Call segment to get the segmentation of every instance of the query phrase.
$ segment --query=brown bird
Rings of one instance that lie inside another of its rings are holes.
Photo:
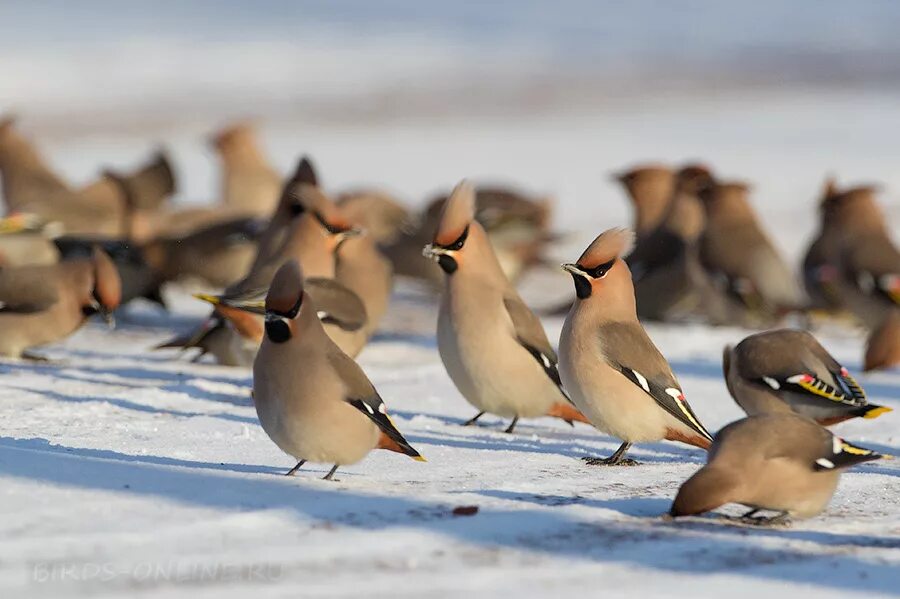
[[[374,242],[380,245],[392,244],[405,232],[409,231],[414,225],[414,219],[408,208],[387,193],[377,190],[357,190],[340,194],[335,201],[347,219],[354,225],[365,230]]]
[[[159,226],[160,213],[166,203],[176,191],[176,184],[174,170],[168,157],[164,151],[160,150],[151,157],[150,161],[131,172],[123,172],[109,168],[103,173],[118,183],[123,191],[126,207],[124,230],[124,236],[139,244],[153,237]]]
[[[828,199],[825,207],[823,218],[837,239],[836,263],[838,270],[837,289],[843,304],[869,328],[875,328],[886,318],[889,312],[900,305],[900,252],[891,239],[884,216],[875,199],[875,187],[859,187],[847,190]]]
[[[212,145],[217,151],[222,163],[222,201],[225,206],[238,209],[246,215],[268,217],[278,204],[283,185],[283,178],[269,163],[259,147],[254,129],[249,123],[240,123],[225,128],[213,136],[211,141]]]
[[[748,199],[749,185],[736,182],[717,182],[700,191],[700,197],[706,210],[707,226],[700,242],[701,260],[705,267],[728,294],[739,300],[750,310],[764,317],[774,318],[787,310],[798,309],[804,302],[803,294],[791,271],[761,227]]]
[[[426,256],[436,261],[447,277],[438,316],[438,349],[447,372],[462,396],[480,412],[466,424],[472,424],[486,412],[513,419],[506,432],[512,432],[520,417],[554,416],[569,421],[585,421],[585,417],[573,407],[561,385],[557,368],[557,357],[538,318],[523,301],[505,275],[482,226],[475,219],[475,192],[470,183],[460,182],[446,202],[432,241],[424,250]]]
[[[673,170],[665,166],[654,164],[647,164],[634,167],[621,173],[614,174],[613,179],[619,182],[624,188],[633,206],[635,214],[634,229],[640,245],[640,238],[654,231],[661,223],[665,216],[675,192],[676,182],[676,175]]]
[[[900,309],[893,309],[879,326],[872,331],[868,337],[864,365],[864,370],[869,371],[894,367],[900,365]]]
[[[61,223],[66,233],[72,235],[97,235],[115,237],[122,236],[125,210],[125,198],[121,189],[112,178],[104,176],[81,189],[73,189],[59,176],[53,172],[30,142],[16,131],[12,119],[7,118],[0,123],[0,173],[3,183],[3,191],[8,213],[32,213],[47,221],[57,221]]]
[[[829,176],[824,185],[819,204],[820,228],[804,256],[802,268],[804,285],[810,301],[810,308],[817,310],[838,311],[843,308],[843,302],[839,288],[839,267],[838,263],[840,251],[840,221],[834,218],[832,207],[832,199],[839,195],[835,179]]]
[[[622,257],[628,253],[634,240],[633,232],[625,229],[611,229],[598,236],[575,263],[562,265],[573,277],[577,297],[566,319],[560,338],[559,370],[564,387],[568,390],[574,403],[596,428],[622,439],[623,443],[610,458],[588,458],[588,463],[595,465],[615,465],[634,462],[623,458],[633,443],[656,441],[664,439],[682,442],[705,449],[713,439],[691,409],[668,363],[650,339],[638,320],[630,271]]]
[[[723,356],[723,366],[726,383],[733,398],[748,415],[795,412],[827,427],[855,417],[875,418],[892,409],[868,403],[864,391],[844,366],[840,365],[807,331],[780,329],[750,335],[733,348],[726,347]]]
[[[303,274],[296,260],[288,260],[276,273],[265,301],[265,335],[253,366],[253,398],[262,428],[279,448],[299,461],[287,474],[292,475],[307,461],[335,464],[325,478],[330,480],[339,466],[359,462],[373,449],[381,448],[404,454],[418,461],[426,461],[406,440],[389,417],[385,404],[360,367],[337,347],[325,332],[317,314],[319,307],[304,291]]]
[[[34,266],[0,270],[0,331],[0,355],[16,358],[27,357],[27,350],[63,339],[77,330],[92,315],[98,313],[108,319],[120,302],[121,294],[120,281],[114,264],[102,250],[95,249],[91,258],[64,262],[48,266]]]
[[[790,413],[753,416],[733,423],[718,432],[708,455],[708,462],[681,486],[670,511],[672,517],[695,515],[710,511],[729,503],[737,503],[752,508],[741,519],[758,524],[773,524],[783,522],[790,518],[810,518],[822,512],[835,492],[841,472],[857,464],[882,458],[878,453],[853,445],[834,435],[811,420]],[[760,510],[776,511],[780,514],[772,519],[750,518]]]

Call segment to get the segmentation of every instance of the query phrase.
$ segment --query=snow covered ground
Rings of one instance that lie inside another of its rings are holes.
[[[619,442],[580,424],[573,429],[549,419],[521,422],[515,435],[502,434],[503,422],[485,417],[481,427],[460,427],[474,413],[452,386],[438,358],[434,336],[435,302],[413,286],[400,285],[381,333],[359,358],[406,436],[430,460],[423,464],[383,451],[338,472],[338,482],[323,482],[324,465],[312,465],[291,479],[280,475],[293,465],[262,433],[249,399],[250,371],[189,362],[148,348],[200,320],[206,308],[181,289],[170,289],[171,315],[141,304],[126,308],[115,332],[93,322],[67,341],[44,349],[52,363],[0,362],[0,597],[147,596],[459,597],[561,595],[743,597],[900,595],[900,459],[864,465],[847,474],[826,514],[783,530],[751,530],[708,519],[672,523],[661,520],[680,483],[704,462],[703,452],[668,442],[637,446],[640,468],[599,469],[585,466],[579,457],[611,453]],[[628,205],[607,174],[640,160],[708,160],[723,176],[749,179],[760,218],[794,265],[816,225],[814,202],[827,171],[845,182],[882,182],[884,208],[900,231],[900,189],[896,5],[805,1],[801,10],[780,4],[630,2],[611,12],[611,4],[571,0],[548,12],[538,1],[487,3],[458,2],[414,11],[405,0],[368,4],[267,2],[264,10],[228,1],[208,19],[196,3],[147,3],[134,14],[107,0],[91,0],[74,10],[65,2],[0,5],[0,47],[0,113],[14,109],[52,163],[75,182],[89,181],[103,165],[134,165],[159,142],[173,150],[184,203],[214,199],[216,168],[203,137],[230,117],[259,115],[264,149],[285,172],[301,153],[311,153],[329,190],[376,182],[416,205],[463,177],[514,183],[557,196],[557,227],[570,234],[553,258],[573,258],[597,232],[630,222]],[[721,348],[749,333],[739,329],[660,325],[647,328],[673,366],[695,410],[711,430],[740,417],[720,375]],[[841,424],[836,433],[879,451],[900,454],[900,371],[859,377],[873,401],[896,409],[876,420]],[[861,366],[863,332],[831,326],[817,335],[855,373]],[[524,294],[535,305],[549,305],[570,293],[570,280],[560,273],[541,273],[525,283]],[[551,339],[558,335],[562,319],[545,319]],[[476,515],[453,514],[474,505]]]
[[[826,598],[900,593],[900,462],[867,463],[846,475],[826,515],[783,530],[749,530],[708,519],[673,523],[661,519],[680,483],[704,462],[703,452],[671,443],[646,444],[632,450],[641,467],[601,469],[584,465],[579,457],[611,453],[619,442],[580,424],[573,429],[550,419],[521,422],[515,435],[504,434],[499,420],[484,417],[482,427],[460,427],[473,412],[451,385],[437,354],[432,330],[435,308],[427,296],[406,285],[400,287],[389,323],[360,359],[409,440],[430,460],[423,465],[396,454],[378,451],[356,466],[340,469],[337,483],[319,480],[327,468],[313,464],[291,478],[281,476],[294,462],[275,447],[259,427],[249,396],[249,371],[176,360],[173,353],[150,353],[148,348],[197,319],[204,308],[177,289],[170,294],[177,312],[166,316],[147,304],[128,309],[115,332],[93,323],[68,340],[45,350],[51,364],[7,362],[0,365],[0,589],[2,596],[240,596],[364,596],[368,597],[557,596],[572,592],[622,596],[783,596],[809,591]],[[654,325],[649,331],[673,365],[694,408],[711,429],[740,417],[721,380],[719,360],[722,344],[739,340],[747,331]],[[900,372],[860,377],[872,400],[898,410],[877,420],[842,424],[836,432],[880,452],[899,453]],[[858,371],[862,338],[853,331],[833,330],[822,336],[826,346],[852,369]],[[547,319],[550,336],[558,335],[561,319]],[[454,515],[455,508],[477,506],[476,515]]]

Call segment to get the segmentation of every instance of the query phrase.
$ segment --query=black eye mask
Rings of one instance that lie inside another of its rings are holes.
[[[348,230],[347,228],[336,226],[331,224],[327,222],[323,216],[317,211],[313,211],[314,215],[318,221],[330,234],[335,235],[342,233]]]
[[[282,317],[271,315],[267,315],[265,321],[265,332],[268,339],[272,342],[278,344],[288,341],[292,337],[290,327],[286,319]]]
[[[457,251],[462,249],[467,239],[469,232],[469,226],[466,227],[462,233],[455,241],[448,245],[444,246],[438,246],[446,250],[453,251]]]
[[[578,273],[571,272],[576,290],[576,294],[579,299],[585,299],[591,296],[592,290],[591,280],[605,277],[608,272],[614,265],[617,259],[617,257],[605,263],[601,264],[594,268],[590,269],[582,269],[582,271],[590,280]]]
[[[289,205],[289,210],[291,217],[296,217],[301,215],[306,212],[306,208],[301,202],[295,202]]]

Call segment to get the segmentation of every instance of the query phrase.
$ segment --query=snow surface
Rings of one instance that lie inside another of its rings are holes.
[[[619,443],[581,424],[573,428],[548,419],[521,422],[515,435],[503,434],[500,420],[486,416],[481,427],[459,426],[474,413],[452,386],[437,356],[433,331],[435,308],[431,299],[413,286],[401,284],[385,329],[359,359],[387,403],[401,431],[429,460],[425,465],[388,452],[375,452],[358,465],[339,469],[338,482],[321,481],[326,465],[310,465],[290,479],[281,475],[294,464],[262,432],[250,402],[250,371],[176,360],[174,352],[151,353],[146,349],[196,320],[204,309],[178,289],[168,294],[177,311],[169,316],[148,305],[135,305],[124,313],[115,332],[93,322],[65,342],[45,349],[51,363],[7,362],[0,365],[0,511],[0,596],[234,596],[363,596],[367,597],[556,596],[571,592],[621,596],[780,596],[808,590],[826,598],[900,593],[900,463],[869,463],[845,475],[826,514],[784,530],[750,530],[707,518],[675,523],[661,519],[680,483],[703,463],[704,452],[673,443],[642,444],[631,451],[643,466],[605,469],[583,465],[580,456],[609,454]],[[738,341],[747,331],[699,326],[650,326],[650,334],[670,360],[695,410],[712,429],[742,416],[721,381],[719,358],[724,343]],[[898,410],[877,420],[842,424],[837,433],[879,451],[899,453],[900,372],[860,377],[872,400]],[[825,345],[853,370],[859,370],[860,334],[836,329],[823,334]],[[559,335],[561,318],[546,319],[550,337]],[[453,515],[460,506],[478,506],[475,516]]]
[[[606,469],[585,466],[579,457],[610,454],[619,442],[587,427],[543,419],[522,422],[513,436],[500,432],[507,423],[485,416],[482,427],[460,427],[475,412],[458,395],[440,363],[434,340],[435,301],[412,285],[400,285],[380,334],[359,358],[403,431],[430,462],[423,464],[383,451],[337,473],[338,482],[320,481],[328,466],[312,464],[291,479],[280,475],[294,464],[262,432],[249,399],[250,371],[189,362],[148,348],[201,320],[206,308],[178,288],[168,290],[172,314],[139,303],[126,309],[115,332],[95,323],[44,351],[53,363],[0,362],[0,597],[148,596],[361,597],[555,596],[828,597],[900,595],[900,459],[863,465],[846,474],[826,514],[783,530],[755,530],[705,518],[673,523],[661,520],[681,482],[703,463],[704,452],[673,443],[645,444],[631,450],[641,467]],[[464,177],[519,184],[557,197],[557,227],[570,234],[553,258],[573,258],[600,230],[630,222],[628,205],[607,174],[640,160],[708,160],[722,175],[752,181],[754,203],[778,247],[796,264],[816,224],[813,205],[827,171],[843,182],[883,182],[883,203],[896,231],[900,225],[895,4],[806,1],[802,3],[666,2],[556,4],[459,2],[429,6],[396,0],[365,11],[368,2],[228,3],[211,18],[194,3],[148,3],[133,12],[107,0],[2,5],[0,112],[15,110],[52,163],[76,183],[93,179],[101,166],[135,165],[159,142],[173,150],[183,203],[215,199],[217,165],[203,139],[230,118],[259,115],[264,148],[285,173],[302,153],[311,153],[329,190],[377,182],[413,205]],[[649,332],[673,366],[693,407],[710,430],[741,417],[720,376],[721,349],[749,331],[693,325],[653,325]],[[859,377],[872,401],[896,408],[877,420],[839,424],[836,433],[875,450],[900,454],[900,371]],[[816,333],[837,358],[858,374],[864,333],[833,326]],[[526,281],[524,294],[533,305],[551,305],[572,291],[564,274],[543,272]],[[550,339],[559,335],[561,318],[547,318]],[[479,507],[474,516],[452,514],[465,505]]]

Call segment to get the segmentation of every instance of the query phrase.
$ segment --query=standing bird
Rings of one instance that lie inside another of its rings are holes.
[[[838,288],[843,304],[869,328],[875,328],[887,317],[890,311],[900,306],[900,252],[893,242],[883,214],[875,200],[875,187],[860,187],[851,189],[830,198],[825,206],[825,217],[837,239],[836,264],[838,272]]]
[[[864,370],[869,371],[900,366],[900,309],[893,309],[879,326],[872,331],[868,337],[864,363]]]
[[[0,270],[0,349],[0,355],[13,358],[28,357],[27,350],[63,339],[79,329],[90,316],[98,313],[111,322],[112,313],[119,305],[121,297],[121,284],[114,263],[101,249],[95,248],[90,258],[62,262],[54,265],[25,267]]]
[[[238,209],[245,215],[268,217],[275,208],[279,200],[283,183],[281,175],[272,167],[259,147],[253,127],[247,123],[241,123],[226,128],[214,135],[211,141],[212,146],[217,150],[222,163],[222,200],[225,206]]]
[[[660,165],[651,164],[638,166],[621,173],[614,174],[612,178],[623,186],[634,207],[635,217],[634,228],[638,239],[654,231],[663,220],[675,192],[676,180],[676,175],[671,168]]]
[[[483,228],[475,219],[475,191],[468,182],[462,181],[453,191],[446,203],[432,243],[424,247],[424,254],[436,261],[446,275],[438,320],[437,334],[439,353],[450,377],[463,397],[480,412],[465,424],[472,424],[486,412],[513,419],[506,432],[511,433],[519,419],[553,416],[569,421],[587,421],[571,404],[560,383],[556,355],[537,316],[528,308],[505,275]]]
[[[305,292],[302,272],[297,260],[289,260],[277,271],[265,300],[265,335],[253,366],[253,399],[262,428],[281,450],[300,461],[287,474],[292,475],[307,461],[335,464],[325,479],[330,480],[339,466],[359,463],[372,449],[381,448],[405,454],[419,461],[425,460],[405,439],[388,416],[385,404],[360,367],[334,344],[325,332],[317,315],[317,307]]]
[[[823,426],[829,426],[856,417],[875,418],[892,409],[868,403],[865,393],[846,368],[839,364],[818,342],[812,334],[798,330],[780,329],[750,335],[733,348],[726,346],[723,356],[723,369],[728,390],[739,406],[750,416],[768,413],[796,413],[816,421]]]
[[[741,182],[713,183],[699,193],[706,211],[707,225],[700,242],[701,261],[714,278],[719,280],[728,294],[742,302],[749,310],[769,318],[776,317],[784,311],[798,308],[804,301],[803,294],[793,274],[761,227],[748,199],[749,187]]]
[[[843,307],[843,302],[838,287],[838,263],[840,243],[839,229],[841,224],[839,219],[834,219],[832,199],[839,195],[836,182],[830,175],[826,180],[819,203],[820,223],[819,231],[807,250],[802,263],[802,271],[804,287],[810,300],[810,308],[817,310],[840,311]]]
[[[794,414],[767,414],[747,418],[730,424],[718,432],[708,456],[708,462],[681,486],[670,511],[672,517],[694,515],[713,510],[728,503],[739,503],[751,508],[741,519],[760,524],[773,524],[786,521],[789,517],[810,518],[822,512],[835,492],[841,471],[860,463],[879,459],[885,456],[846,442],[810,420]],[[761,509],[781,512],[773,519],[749,518]]]
[[[563,268],[572,275],[577,296],[566,319],[560,338],[560,375],[575,404],[595,427],[624,441],[610,458],[590,458],[585,461],[593,465],[635,464],[623,458],[633,443],[665,440],[680,441],[706,450],[713,439],[691,409],[669,365],[650,339],[638,320],[630,271],[622,256],[628,253],[634,241],[634,234],[626,229],[611,229],[598,236],[574,264],[564,264]]]

